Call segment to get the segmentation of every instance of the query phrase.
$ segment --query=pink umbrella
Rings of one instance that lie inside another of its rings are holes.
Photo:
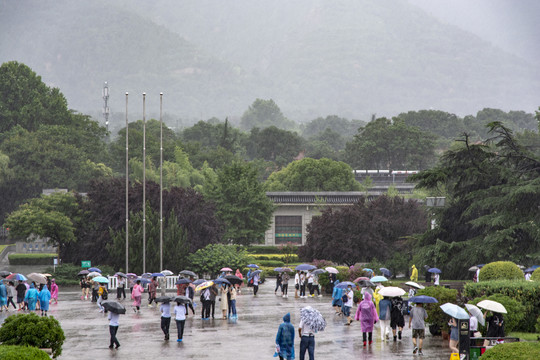
[[[358,282],[364,280],[371,280],[367,277],[358,277],[358,278],[354,280],[354,282]]]
[[[231,271],[232,273],[233,270],[231,268],[225,267],[220,270],[221,271],[226,271],[224,272]]]

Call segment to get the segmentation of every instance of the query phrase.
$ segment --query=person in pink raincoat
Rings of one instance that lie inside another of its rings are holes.
[[[134,301],[132,305],[134,306],[133,310],[135,311],[133,312],[139,312],[140,310],[142,294],[144,292],[144,288],[142,287],[141,282],[140,280],[137,280],[136,283],[133,288],[131,297]]]
[[[51,282],[51,291],[50,289],[51,294],[51,298],[50,303],[54,302],[56,305],[58,301],[58,296],[59,288],[55,281],[55,279],[52,279]]]
[[[372,301],[371,295],[366,291],[363,296],[363,300],[359,304],[356,312],[355,319],[356,320],[361,322],[361,327],[363,339],[363,346],[366,347],[366,335],[368,335],[369,346],[372,344],[372,337],[373,327],[375,323],[379,320],[375,305]]]

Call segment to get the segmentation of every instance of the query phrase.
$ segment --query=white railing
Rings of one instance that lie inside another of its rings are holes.
[[[174,275],[172,276],[167,276],[165,277],[166,283],[166,288],[167,290],[171,290],[176,289],[176,282],[178,278],[179,277]],[[117,288],[118,282],[116,281],[118,281],[117,277],[113,276],[108,276],[109,282],[109,286],[107,287],[111,290],[113,290]]]

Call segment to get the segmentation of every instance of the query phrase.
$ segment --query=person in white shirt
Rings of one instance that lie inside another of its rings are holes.
[[[178,303],[177,304],[174,308],[175,319],[177,327],[178,335],[177,343],[178,342],[182,342],[185,322],[186,316],[186,308],[183,304]]]
[[[478,319],[469,312],[470,316],[470,323],[469,327],[470,333],[470,337],[474,337],[474,332],[475,334],[478,330]]]
[[[434,277],[434,284],[435,286],[439,286],[439,282],[440,276],[439,274],[435,274]]]
[[[164,340],[169,340],[169,333],[171,318],[170,308],[170,304],[169,302],[165,302],[160,306],[161,318],[161,328],[165,336]]]
[[[353,301],[354,293],[350,284],[346,290],[346,294],[347,300],[344,304],[343,311],[343,315],[346,316],[348,321],[345,325],[349,325],[351,324],[353,320],[350,313],[351,309],[353,305]]]
[[[110,344],[109,348],[112,350],[115,344],[117,350],[120,346],[120,344],[116,337],[119,325],[119,314],[109,311],[108,316],[109,323],[110,337]]]
[[[304,360],[306,351],[308,352],[310,360],[314,360],[314,356],[315,340],[314,341],[315,332],[306,324],[301,320],[298,327],[298,332],[301,340],[300,343],[300,360]]]

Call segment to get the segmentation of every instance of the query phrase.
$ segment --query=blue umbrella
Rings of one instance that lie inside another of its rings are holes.
[[[352,288],[356,288],[356,284],[352,283],[354,282],[347,281],[343,281],[345,282],[341,282],[337,285],[334,286],[337,288],[344,289],[348,287],[348,286],[352,286]]]
[[[193,284],[196,285],[196,286],[201,284],[205,282],[207,280],[202,279],[198,279],[194,281]],[[178,281],[180,281],[179,279]]]
[[[382,276],[375,276],[370,279],[370,280],[372,283],[379,282],[384,282],[389,280],[386,277]]]
[[[363,268],[362,270],[366,272],[370,272],[373,273],[374,271],[372,269],[368,268]]]
[[[282,267],[281,267],[274,268],[274,271],[277,272],[282,272],[283,270],[283,268]]]
[[[92,267],[87,270],[90,272],[97,272],[102,273],[102,272],[99,268],[95,267]]]
[[[184,278],[178,278],[177,282],[176,280],[176,285],[184,284],[188,284],[191,283],[191,280]],[[204,280],[201,281],[204,282]]]
[[[296,266],[295,270],[303,271],[307,271],[312,270],[317,268],[316,266],[308,264],[301,264],[297,266]]]
[[[252,272],[249,277],[250,279],[256,275],[257,274],[261,273],[263,271],[261,270],[256,270]]]
[[[223,278],[219,278],[211,281],[215,282],[213,283],[220,284],[224,284],[231,285],[230,281],[226,280],[228,279]]]
[[[415,296],[410,298],[409,301],[411,303],[438,303],[438,301],[436,298],[424,295],[418,295],[420,296]]]
[[[428,271],[428,272],[433,273],[440,274],[441,272],[441,270],[437,268],[430,268]]]
[[[250,264],[245,267],[252,268],[257,268],[258,270],[259,266],[255,264]]]
[[[6,278],[9,280],[23,281],[27,281],[27,279],[23,274],[17,273],[15,273],[10,275]]]
[[[390,270],[386,268],[380,268],[380,270],[384,276],[388,277],[392,277],[390,276],[392,275]]]
[[[136,280],[140,280],[141,284],[145,285],[150,283],[151,281],[151,280],[145,277],[141,277]]]
[[[165,275],[163,274],[159,272],[160,273],[153,273],[151,274],[153,278],[154,277],[162,277]]]
[[[150,278],[152,277],[152,273],[145,273],[141,275],[141,278]]]
[[[106,277],[100,276],[96,276],[98,277],[94,277],[92,280],[96,282],[103,283],[109,283],[109,281]]]
[[[315,275],[319,275],[324,273],[327,271],[323,269],[315,269],[317,270],[313,270],[311,273]]]
[[[525,268],[524,273],[531,273],[535,271],[535,268],[531,267],[526,269]]]
[[[466,320],[470,318],[470,317],[467,311],[457,305],[450,303],[446,303],[440,306],[440,307],[443,311],[444,312],[452,317],[457,319]]]

